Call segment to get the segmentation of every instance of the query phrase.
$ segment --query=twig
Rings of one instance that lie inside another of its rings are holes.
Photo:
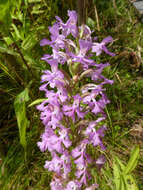
[[[122,84],[122,82],[118,74],[116,72],[115,75],[121,84]]]
[[[95,4],[94,6],[95,14],[97,25],[97,30],[100,31],[99,19],[97,9]]]

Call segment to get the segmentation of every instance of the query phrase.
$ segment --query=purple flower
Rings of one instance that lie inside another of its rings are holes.
[[[91,159],[85,152],[85,150],[82,154],[81,152],[80,158],[79,156],[74,162],[77,166],[77,168],[76,166],[77,170],[75,174],[78,179],[80,179],[80,183],[83,184],[87,185],[87,176],[89,180],[90,178],[90,176],[88,171],[87,170],[88,164],[91,163]]]
[[[44,167],[46,168],[50,171],[52,171],[56,172],[57,175],[62,176],[63,179],[66,179],[67,177],[67,176],[71,170],[71,161],[69,153],[66,151],[64,151],[62,156],[61,157],[57,156],[57,155],[54,151],[52,154],[53,159],[50,161],[46,161],[45,165]]]
[[[79,41],[80,49],[76,54],[75,56],[75,54],[71,54],[72,58],[72,61],[75,62],[80,62],[83,66],[84,69],[88,69],[89,66],[94,65],[94,61],[91,59],[89,59],[89,56],[87,56],[88,51],[90,50],[92,46],[92,42],[85,40],[80,39]]]
[[[57,178],[55,178],[52,182],[51,180],[50,187],[51,185],[51,190],[63,190],[64,188],[61,180]]]
[[[81,35],[79,36],[83,39],[87,40],[92,41],[91,34],[92,33],[90,29],[87,25],[81,25],[83,26],[79,26],[80,33]]]
[[[78,163],[77,166],[77,170],[75,174],[78,179],[80,179],[80,183],[83,184],[87,185],[87,180],[88,174],[86,166],[87,167],[85,164]]]
[[[85,135],[87,135],[89,139],[90,143],[91,143],[95,146],[97,146],[101,144],[101,140],[99,135],[94,127],[96,125],[94,123],[90,123],[85,132]]]
[[[59,142],[59,138],[55,135],[52,129],[48,128],[49,129],[46,129],[44,133],[43,133],[41,137],[42,141],[43,142],[39,142],[37,143],[39,147],[42,152],[46,151],[48,148],[49,152],[53,152],[57,151],[58,153],[62,153],[64,149],[63,148],[61,142]]]
[[[73,97],[74,99],[73,105],[69,106],[70,105],[65,105],[63,106],[63,110],[65,115],[70,117],[74,120],[72,121],[75,121],[75,113],[77,113],[77,115],[79,118],[83,118],[85,114],[85,113],[82,112],[82,108],[80,107],[80,103],[82,99],[78,93],[77,95],[76,95]]]
[[[62,120],[63,116],[63,112],[62,114],[60,106],[58,99],[58,94],[53,93],[48,91],[47,93],[48,93],[47,95],[48,99],[44,101],[39,105],[38,104],[37,109],[41,111],[41,113],[40,118],[45,126],[52,126],[53,129],[55,129],[57,125],[58,125],[60,120]]]
[[[93,113],[96,114],[102,112],[103,112],[101,108],[101,105],[100,104],[102,104],[102,102],[99,104],[100,103],[96,100],[96,96],[99,95],[99,92],[95,90],[91,90],[93,91],[91,92],[84,97],[83,99],[83,103],[88,104],[88,105]]]
[[[94,190],[100,186],[98,184],[94,184],[92,185],[91,186],[86,188],[85,190]]]
[[[86,150],[86,147],[88,143],[89,143],[87,139],[85,139],[80,143],[81,144],[72,150],[72,154],[73,158],[76,158],[80,156],[81,154],[83,156]]]
[[[48,54],[44,54],[42,58],[40,59],[46,61],[48,63],[49,60],[51,60],[52,56]]]
[[[88,148],[92,145],[95,149],[98,145],[102,150],[105,150],[102,140],[104,136],[106,128],[101,122],[106,118],[104,111],[106,105],[109,101],[105,93],[106,89],[103,88],[104,84],[111,84],[114,82],[102,76],[103,69],[110,64],[96,63],[96,60],[92,60],[94,51],[98,57],[103,51],[112,56],[116,55],[108,51],[106,44],[114,41],[110,36],[104,39],[99,43],[95,42],[97,38],[91,36],[92,32],[88,26],[84,25],[77,27],[77,15],[75,11],[68,11],[69,19],[65,23],[58,17],[56,17],[56,23],[48,29],[51,35],[51,40],[44,38],[40,43],[41,46],[49,45],[52,49],[52,55],[45,54],[41,59],[47,62],[50,66],[52,70],[44,70],[41,79],[42,85],[40,86],[40,90],[45,92],[46,99],[36,108],[41,112],[40,118],[45,126],[45,130],[41,137],[41,141],[37,143],[38,146],[42,152],[48,150],[51,154],[51,160],[45,162],[45,168],[55,173],[57,177],[54,176],[50,185],[52,190],[79,190],[84,188],[86,190],[93,190],[99,186],[93,183],[90,187],[88,183],[92,177],[90,173],[89,166],[95,163],[99,169],[102,167],[105,162],[105,157],[102,155],[97,159],[87,154]],[[72,177],[72,161],[76,166],[76,171]],[[96,120],[91,122],[91,118],[95,115]],[[74,129],[70,129],[74,123]],[[88,83],[92,80],[95,83]],[[87,117],[89,113],[91,117]]]
[[[50,105],[49,104],[45,106],[45,104],[46,104],[50,101],[46,100],[44,101],[39,105],[38,104],[37,109],[41,111],[40,119],[41,119],[44,125],[47,125],[51,118],[51,114],[53,110],[53,107]]]
[[[53,41],[57,40],[56,39],[59,35],[59,25],[56,23],[54,23],[52,27],[51,25],[49,28],[49,30],[51,34],[51,40]]]
[[[66,22],[67,36],[69,33],[73,33],[71,34],[76,38],[78,33],[77,24],[77,13],[74,11],[68,11],[68,14],[69,18],[67,22]]]
[[[53,48],[57,49],[62,48],[64,48],[64,44],[65,46],[64,42],[65,36],[60,34],[59,32],[60,30],[59,26],[56,22],[53,26],[49,27],[49,30],[51,34],[51,41],[49,41],[49,40],[45,38],[40,41],[40,45],[42,46],[49,45]]]
[[[77,180],[73,180],[75,181],[69,181],[65,190],[80,190],[80,186],[81,186]]]
[[[106,78],[101,75],[102,72],[105,67],[106,67],[110,65],[108,63],[104,64],[100,63],[102,64],[96,65],[95,64],[96,68],[97,69],[93,69],[93,71],[88,75],[90,75],[92,80],[96,81],[96,82],[100,80],[106,80]]]
[[[66,38],[70,33],[74,36],[72,37],[77,37],[78,33],[77,22],[77,15],[75,11],[68,11],[68,14],[69,18],[65,24],[63,22],[60,18],[56,16],[56,18],[60,27],[61,31],[62,29],[62,33]]]
[[[63,173],[62,176],[64,179],[67,179],[67,176],[71,170],[71,164],[70,153],[69,155],[68,151],[64,151],[63,155],[61,156],[62,164]]]
[[[64,102],[69,98],[68,95],[66,88],[65,89],[62,85],[58,85],[58,87],[56,95],[58,95],[59,98],[62,103]]]
[[[60,134],[59,141],[60,141],[64,144],[66,148],[70,147],[71,145],[71,141],[69,139],[69,135],[68,137],[69,130],[67,128],[63,128],[63,126],[60,131],[59,129],[59,136]]]
[[[38,145],[42,152],[48,149],[50,152],[57,151],[59,153],[63,153],[64,149],[63,145],[67,148],[71,146],[71,141],[69,140],[68,133],[68,129],[64,128],[62,127],[64,126],[57,125],[57,128],[62,128],[60,129],[59,130],[59,136],[58,136],[54,133],[53,129],[48,126],[45,131],[42,135],[41,137],[42,141],[43,142],[38,142]]]
[[[47,161],[45,162],[45,166],[43,166],[49,170],[49,171],[53,171],[60,175],[61,169],[61,163],[62,165],[61,161],[62,162],[60,158],[61,157],[58,157],[56,153],[54,153],[52,154],[53,158],[51,161]]]
[[[99,128],[97,131],[95,127],[97,123],[96,122],[95,120],[94,122],[90,122],[84,133],[89,139],[89,142],[93,144],[94,146],[98,146],[99,145],[103,151],[104,149],[105,151],[105,148],[100,137],[103,137],[104,136],[104,132],[106,129],[106,127],[104,126],[100,128]]]
[[[79,39],[80,53],[79,53],[81,56],[85,56],[91,48],[92,46],[92,42],[91,41]]]
[[[40,41],[40,46],[43,46],[51,44],[49,43],[51,42],[47,39],[45,38]]]
[[[103,166],[106,160],[105,156],[103,155],[102,155],[96,160],[96,164],[97,164],[99,169]]]
[[[77,165],[77,169],[76,174],[75,174],[78,179],[80,179],[80,183],[83,184],[83,182],[86,186],[87,182],[87,179],[86,181],[87,176],[89,176],[88,172],[87,171],[87,164],[91,162],[91,158],[90,160],[89,156],[87,156],[86,151],[86,147],[88,143],[89,143],[87,139],[83,140],[82,142],[79,146],[72,150],[72,154],[73,158],[75,158],[74,164],[75,163]]]
[[[115,54],[108,51],[108,50],[105,45],[108,43],[113,42],[113,40],[111,36],[108,37],[101,41],[103,42],[99,43],[93,43],[92,50],[92,52],[96,52],[96,56],[99,56],[102,52],[103,51],[107,54],[109,54],[111,56],[115,56]]]
[[[64,48],[64,42],[65,36],[61,34],[60,33],[60,28],[58,23],[56,23],[51,27],[49,27],[49,30],[51,34],[51,45],[50,43],[51,47],[58,49],[61,48]]]
[[[51,63],[51,70],[53,71],[48,71],[50,70],[43,71],[44,73],[44,75],[42,75],[41,80],[43,82],[47,82],[47,84],[49,84],[51,88],[53,88],[57,86],[58,84],[60,85],[64,84],[64,81],[61,79],[64,79],[64,77],[63,73],[59,70],[58,69],[58,64],[56,60],[53,60]]]

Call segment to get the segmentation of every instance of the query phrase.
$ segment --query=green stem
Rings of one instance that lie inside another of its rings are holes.
[[[113,136],[113,127],[111,118],[109,113],[107,107],[105,107],[105,110],[107,114],[109,120],[110,126],[112,133]]]

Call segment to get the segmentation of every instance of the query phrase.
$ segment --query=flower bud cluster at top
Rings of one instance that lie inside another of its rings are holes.
[[[53,173],[53,178],[50,184],[52,190],[79,190],[83,189],[88,190],[93,190],[98,187],[90,172],[90,168],[94,165],[102,166],[105,161],[103,154],[97,158],[93,155],[90,154],[89,147],[93,148],[97,147],[106,150],[102,142],[106,128],[102,121],[106,118],[104,111],[105,106],[109,101],[105,94],[105,88],[103,88],[104,84],[111,84],[114,82],[104,77],[101,73],[109,64],[97,63],[92,59],[93,55],[99,56],[103,51],[112,56],[115,55],[107,50],[106,44],[113,41],[112,37],[105,38],[102,42],[98,43],[96,38],[91,37],[92,32],[88,26],[84,25],[77,27],[77,15],[75,11],[68,11],[69,18],[65,24],[59,17],[56,17],[56,22],[49,29],[51,36],[51,40],[45,39],[41,40],[40,45],[43,46],[48,45],[52,47],[52,55],[46,54],[41,58],[50,65],[51,70],[44,70],[41,79],[42,85],[40,86],[40,90],[45,92],[45,97],[48,98],[36,107],[41,113],[40,119],[41,119],[45,127],[45,131],[41,136],[41,142],[37,142],[38,146],[42,152],[48,150],[51,154],[52,159],[45,162],[45,166],[43,166]]]

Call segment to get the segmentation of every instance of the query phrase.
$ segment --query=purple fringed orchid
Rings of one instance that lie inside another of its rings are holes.
[[[72,118],[73,120],[74,122],[75,120],[75,113],[77,113],[77,116],[80,118],[84,118],[85,113],[82,112],[82,108],[80,106],[81,99],[82,99],[78,93],[77,95],[73,97],[74,100],[73,105],[69,106],[70,105],[64,105],[63,107],[63,111],[65,115]]]
[[[41,77],[41,85],[39,89],[45,92],[46,99],[36,108],[41,112],[40,118],[45,126],[45,130],[41,137],[41,141],[37,143],[38,146],[42,152],[49,151],[51,154],[52,159],[46,161],[44,167],[58,176],[53,178],[50,184],[51,190],[93,190],[99,187],[98,186],[93,178],[93,184],[89,183],[93,176],[91,174],[91,168],[92,164],[97,166],[100,169],[104,164],[106,158],[102,155],[95,159],[95,155],[89,154],[87,149],[90,147],[96,149],[97,145],[104,152],[105,148],[103,141],[104,134],[107,129],[104,123],[106,116],[104,112],[106,105],[110,102],[106,96],[105,91],[104,84],[113,84],[113,81],[108,79],[102,75],[102,73],[105,67],[109,66],[109,63],[98,63],[92,59],[94,55],[99,56],[103,52],[111,56],[116,55],[107,49],[106,45],[113,42],[113,40],[110,36],[104,39],[100,42],[96,42],[98,37],[91,37],[92,32],[87,25],[77,26],[77,15],[75,11],[68,11],[69,19],[64,23],[57,15],[56,22],[49,29],[51,36],[50,40],[44,38],[40,43],[41,46],[49,45],[52,49],[52,55],[46,54],[40,59],[50,65],[51,69],[43,71],[43,75]],[[73,176],[73,167],[75,172]]]
[[[77,21],[77,15],[75,11],[68,11],[68,14],[69,18],[65,24],[63,22],[57,15],[56,18],[59,25],[59,29],[63,30],[62,31],[62,34],[66,37],[71,33],[73,36],[74,37],[76,38],[78,34]]]
[[[109,52],[105,45],[108,43],[113,42],[113,40],[111,36],[108,37],[101,41],[103,42],[99,43],[95,43],[97,42],[93,43],[92,50],[92,52],[96,52],[96,56],[99,56],[102,52],[103,51],[107,54],[109,54],[111,56],[115,56],[115,54],[110,52],[110,50]]]
[[[51,190],[63,190],[63,185],[61,180],[57,178],[54,179],[56,180],[51,181],[50,186],[51,186]]]
[[[39,144],[38,145],[41,151],[43,152],[47,150],[52,153],[56,151],[56,152],[61,153],[63,153],[64,149],[63,145],[62,147],[62,143],[61,139],[60,142],[58,136],[57,137],[52,129],[47,129],[49,130],[45,130],[47,131],[43,133],[41,137],[42,141],[37,143]]]
[[[41,80],[43,82],[47,82],[47,84],[49,84],[51,88],[53,88],[59,85],[63,85],[62,84],[64,85],[64,83],[62,79],[64,79],[64,77],[63,73],[59,70],[58,69],[58,64],[56,59],[56,61],[54,60],[51,64],[51,70],[53,71],[46,70],[45,72],[44,70],[44,75],[42,75]]]
[[[84,190],[94,190],[98,188],[99,187],[98,184],[94,184],[89,187]]]
[[[56,172],[58,175],[64,177],[62,178],[66,178],[70,171],[71,171],[71,167],[70,158],[68,152],[64,152],[62,156],[61,157],[57,156],[57,155],[54,151],[52,155],[53,159],[51,161],[47,161],[46,160],[45,165],[44,167],[48,169],[50,171]]]
[[[80,184],[78,181],[70,181],[67,185],[67,187],[63,190],[80,190],[81,185]]]
[[[95,122],[90,122],[84,133],[88,138],[90,143],[94,145],[94,146],[98,146],[99,145],[103,151],[104,149],[105,151],[105,148],[100,137],[104,137],[104,132],[106,129],[106,127],[104,126],[97,130],[95,128]]]

